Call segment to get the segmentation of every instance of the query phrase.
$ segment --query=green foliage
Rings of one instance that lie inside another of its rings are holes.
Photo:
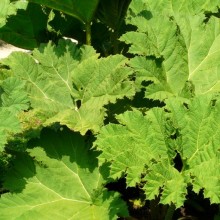
[[[29,3],[29,4],[25,1],[15,1],[15,3],[8,3],[8,7],[17,7],[13,15],[6,15],[2,16],[6,19],[7,17],[7,23],[4,23],[4,27],[3,24],[0,29],[0,39],[5,41],[18,47],[28,49],[32,49],[38,46],[39,42],[46,42],[49,37],[47,31],[47,24],[49,17],[49,10],[45,10],[40,6],[35,4]]]
[[[12,2],[9,0],[2,0],[0,6],[0,28],[5,25],[8,17],[12,15],[16,14],[16,12],[18,9],[22,9],[26,7],[27,5],[27,3],[21,0],[15,1],[17,2]]]
[[[48,115],[48,119],[45,123],[48,125],[57,122],[66,125],[72,130],[79,131],[84,134],[89,130],[98,131],[100,127],[103,123],[105,110],[105,105],[109,103],[114,103],[117,99],[134,95],[134,89],[131,82],[128,78],[130,71],[125,65],[127,61],[125,57],[119,55],[112,57],[98,59],[98,54],[90,47],[78,47],[69,41],[60,41],[57,47],[50,44],[42,46],[39,50],[34,50],[33,55],[25,54],[19,52],[15,52],[8,58],[2,61],[3,64],[8,65],[16,76],[17,80],[21,80],[24,85],[21,91],[29,97],[31,107],[38,110],[43,111]],[[18,101],[24,102],[22,99]],[[12,104],[15,105],[14,101]]]
[[[9,158],[0,163],[0,170],[4,170],[4,176],[0,177],[2,184],[1,189],[10,191],[0,197],[0,219],[113,219],[123,216],[128,216],[126,205],[118,193],[106,189],[106,185],[124,178],[126,182],[126,188],[140,190],[143,194],[138,198],[133,198],[127,202],[133,201],[133,206],[145,206],[144,199],[170,206],[167,217],[174,208],[182,207],[188,198],[189,187],[195,193],[203,193],[204,198],[208,198],[211,204],[220,204],[220,190],[219,186],[220,176],[219,148],[220,142],[220,91],[219,82],[220,38],[219,1],[168,1],[139,0],[125,1],[112,0],[109,8],[106,0],[84,2],[80,1],[32,1],[39,4],[29,3],[19,11],[21,1],[4,1],[5,10],[2,9],[0,34],[22,14],[31,21],[28,25],[21,20],[21,24],[35,27],[27,36],[32,36],[33,43],[26,41],[27,47],[37,47],[30,53],[13,52],[8,58],[1,60],[0,73],[0,144],[1,158]],[[83,45],[82,34],[78,35],[80,44],[75,44],[68,40],[58,40],[59,36],[68,35],[71,23],[76,30],[87,31],[87,44],[94,30],[101,30],[90,42],[93,46]],[[40,39],[40,33],[48,31],[55,34],[54,42],[39,44],[50,39]],[[31,10],[40,12],[43,17],[38,21],[28,14]],[[68,21],[63,27],[59,27],[62,21]],[[54,10],[40,6],[41,3]],[[107,30],[106,35],[101,34],[103,30]],[[107,44],[106,49],[100,49]],[[98,53],[94,48],[100,48]]]
[[[195,94],[201,94],[210,93],[219,91],[219,78],[218,80],[219,71],[216,64],[220,57],[219,48],[219,30],[220,20],[212,15],[206,22],[205,19],[204,10],[200,5],[190,5],[189,1],[183,1],[183,4],[178,4],[168,1],[158,4],[153,1],[132,1],[130,17],[128,17],[128,23],[137,26],[137,31],[133,32],[128,32],[120,38],[127,43],[132,44],[128,52],[140,55],[131,60],[131,66],[139,70],[137,76],[141,81],[145,80],[154,82],[148,88],[146,92],[146,97],[153,99],[163,100],[166,98],[174,96],[185,96],[184,88],[186,81],[192,82],[195,87]],[[218,2],[209,5],[210,10],[218,7]],[[159,59],[156,63],[151,58],[152,56]],[[194,12],[195,9],[202,10],[198,12]],[[162,20],[160,15],[164,15]],[[206,6],[205,10],[209,10]]]
[[[106,0],[80,1],[76,0],[62,1],[58,1],[24,0],[8,0],[2,2],[0,6],[2,9],[2,14],[0,14],[0,34],[1,39],[9,43],[19,47],[32,50],[40,45],[40,43],[45,43],[51,40],[56,42],[63,37],[70,37],[75,39],[81,43],[92,44],[103,54],[109,55],[118,53],[123,48],[119,48],[119,43],[118,39],[121,33],[125,32],[124,21],[125,15],[131,0],[120,1],[116,0],[112,0],[110,5]],[[100,34],[96,34],[97,30]]]
[[[66,0],[65,2],[61,0],[55,0],[57,1],[49,0],[28,0],[34,3],[40,4],[57,10],[75,17],[84,23],[88,23],[91,22],[99,0],[87,0],[83,1],[77,0]]]
[[[101,191],[103,182],[101,174],[97,165],[96,153],[89,150],[85,143],[84,138],[78,134],[70,132],[66,130],[55,132],[46,129],[41,135],[41,138],[31,145],[32,149],[28,150],[29,154],[18,154],[14,161],[14,165],[7,174],[4,186],[8,188],[12,192],[17,193],[12,195],[6,194],[2,196],[0,205],[1,215],[1,219],[7,219],[12,217],[14,219],[39,219],[39,217],[46,219],[95,219],[114,219],[118,211],[108,207],[113,203],[122,209],[118,213],[126,213],[126,209],[122,201],[115,195],[106,191]],[[13,184],[15,182],[18,184]]]
[[[106,161],[111,161],[110,172],[110,177],[116,178],[126,173],[127,186],[135,186],[138,182],[147,181],[144,187],[148,199],[153,199],[159,195],[161,189],[163,190],[161,194],[161,202],[165,204],[173,203],[178,207],[182,206],[186,195],[186,188],[187,184],[192,184],[196,193],[204,188],[204,196],[210,199],[212,203],[219,203],[219,196],[218,182],[219,174],[216,168],[219,164],[219,132],[218,134],[220,121],[219,114],[219,102],[215,102],[215,97],[199,96],[191,100],[187,108],[177,99],[168,99],[166,109],[159,108],[154,108],[148,111],[145,117],[139,112],[127,112],[117,117],[120,124],[116,125],[113,124],[103,127],[96,142],[98,149],[102,151],[99,160],[101,164]],[[180,172],[173,167],[174,163],[175,152],[179,153],[183,161],[183,166]],[[203,168],[213,163],[213,172],[210,167],[208,172],[204,172]],[[210,179],[216,179],[216,181],[210,181]],[[173,138],[174,134],[178,137]]]

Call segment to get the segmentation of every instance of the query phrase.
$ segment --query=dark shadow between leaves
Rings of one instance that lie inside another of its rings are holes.
[[[115,120],[115,115],[118,115],[123,113],[127,111],[131,111],[133,109],[131,108],[136,108],[140,110],[140,111],[144,113],[149,109],[155,107],[163,107],[165,104],[162,102],[150,99],[145,98],[145,88],[143,88],[140,92],[136,92],[135,96],[131,99],[129,99],[126,97],[123,99],[119,99],[113,104],[111,103],[105,106],[105,107],[107,110],[107,116],[105,120],[105,124],[112,123],[118,123],[116,119]],[[146,87],[151,82],[145,82],[144,80],[143,85],[144,86]]]
[[[71,163],[76,163],[78,167],[87,169],[91,172],[98,167],[98,159],[97,161],[98,152],[92,149],[91,150],[92,144],[92,134],[88,134],[84,136],[77,132],[74,132],[65,127],[60,127],[57,131],[47,128],[42,130],[40,138],[31,141],[29,147],[32,148],[39,146],[43,148],[47,156],[54,159],[61,160],[64,156],[68,156]]]
[[[145,10],[141,11],[138,15],[139,16],[141,16],[147,19],[148,20],[150,20],[153,16],[151,12],[147,10]]]
[[[79,61],[81,57],[81,55],[80,46],[75,43],[74,43],[69,39],[59,39],[58,42],[52,43],[51,44],[53,47],[53,51],[58,58],[64,57],[65,53],[69,52],[71,56],[74,60]],[[45,48],[48,47],[48,44],[46,44],[42,43],[39,47],[38,49],[42,56],[45,56],[45,60],[47,55],[44,55],[45,51]]]
[[[36,147],[41,147],[49,158],[60,160],[65,156],[69,156],[69,162],[77,164],[79,168],[88,170],[92,173],[98,166],[98,162],[97,157],[99,152],[91,149],[92,143],[92,139],[91,134],[87,134],[87,136],[83,136],[78,133],[73,132],[66,128],[56,131],[47,128],[42,130],[41,135],[39,139],[32,139],[28,144],[28,150],[32,151]],[[36,175],[36,167],[39,166],[43,168],[47,169],[49,165],[38,159],[26,152],[16,152],[13,160],[11,160],[9,169],[4,180],[3,187],[4,189],[8,190],[12,193],[18,193],[22,192],[26,185],[28,180]]]
[[[36,166],[33,158],[26,152],[18,152],[14,158],[10,163],[10,168],[9,168],[4,181],[3,186],[4,188],[8,190],[12,193],[17,193],[22,192],[23,188],[24,189],[27,182],[26,180],[36,175]]]

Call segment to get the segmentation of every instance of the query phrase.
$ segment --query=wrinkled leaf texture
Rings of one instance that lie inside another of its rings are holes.
[[[48,115],[42,125],[49,126],[57,122],[83,134],[89,130],[98,133],[94,146],[100,151],[98,158],[100,166],[108,162],[110,171],[109,178],[116,179],[126,175],[127,186],[134,186],[145,183],[143,187],[147,198],[151,200],[160,194],[160,202],[164,204],[174,204],[177,208],[183,205],[187,191],[187,186],[191,185],[196,194],[203,189],[205,198],[209,198],[212,204],[220,202],[219,131],[220,120],[219,115],[220,108],[219,89],[219,62],[220,58],[219,47],[220,20],[215,16],[207,17],[206,12],[217,12],[219,1],[198,1],[188,0],[172,1],[132,0],[126,22],[136,27],[138,31],[125,33],[120,39],[130,45],[129,52],[134,56],[129,61],[121,55],[111,56],[107,58],[98,58],[98,54],[90,47],[79,47],[67,41],[60,41],[57,47],[51,44],[43,46],[31,54],[15,53],[1,63],[10,66],[12,75],[1,81],[1,105],[0,116],[1,122],[7,116],[7,127],[3,122],[0,127],[0,142],[3,146],[7,141],[8,134],[22,131],[17,115],[24,110],[31,108]],[[25,176],[24,181],[20,178],[18,188],[8,179],[5,186],[19,194],[7,194],[3,196],[1,206],[4,214],[8,215],[7,205],[25,204],[22,209],[15,209],[14,214],[24,219],[29,217],[29,206],[34,207],[37,213],[42,207],[35,205],[50,199],[60,199],[67,195],[61,178],[73,178],[65,172],[72,172],[77,162],[70,161],[60,153],[68,144],[54,152],[52,147],[48,149],[53,139],[57,140],[54,146],[61,144],[61,140],[65,141],[60,133],[59,140],[54,136],[43,137],[37,147],[29,150],[31,156],[36,158],[34,166],[35,170],[27,171],[29,166],[25,166],[21,158],[15,161],[17,165],[16,175],[9,175],[17,180],[17,175]],[[152,108],[143,113],[134,108],[122,114],[116,116],[117,123],[103,126],[106,112],[105,106],[125,97],[132,98],[135,94],[135,90],[139,91],[144,88],[146,98],[165,102],[165,107]],[[98,212],[108,214],[107,207],[115,197],[110,195],[110,199],[103,203],[105,192],[100,194],[96,189],[94,198],[90,187],[87,194],[76,181],[76,187],[84,193],[77,207],[86,206],[85,210],[93,210],[96,218]],[[36,200],[27,201],[26,196],[35,195],[37,187],[43,187],[47,184],[51,185],[46,189],[55,189],[56,194],[50,191],[46,199],[44,194]],[[99,174],[97,164],[94,172],[82,170],[79,176],[91,178],[91,186]],[[174,167],[174,160],[178,151],[183,165],[179,170]],[[68,202],[72,203],[78,195],[71,187]],[[53,173],[50,178],[56,177],[63,173],[63,177],[56,178],[59,184],[55,186],[54,180],[47,180],[49,173]],[[29,156],[23,156],[27,163],[33,163]],[[72,212],[66,209],[65,215],[70,216]],[[20,188],[25,182],[27,186],[24,190]],[[86,211],[78,214],[88,217]],[[83,147],[76,150],[82,155]],[[57,214],[60,218],[59,208],[55,208]],[[16,90],[22,93],[18,99]],[[60,166],[61,172],[54,168]],[[80,160],[89,159],[79,156]],[[132,74],[134,81],[128,78]],[[43,181],[43,186],[39,184],[39,180]],[[70,166],[70,170],[66,170],[66,166]],[[72,152],[70,148],[66,152]],[[49,214],[51,209],[47,207]],[[102,207],[97,206],[102,203]]]
[[[163,100],[170,97],[177,96],[185,98],[189,98],[189,94],[185,91],[186,82],[191,82],[195,88],[195,94],[204,94],[218,92],[220,88],[219,86],[220,34],[220,19],[214,16],[206,17],[205,12],[217,12],[220,5],[218,1],[179,1],[155,1],[147,0],[137,1],[135,0],[131,2],[130,13],[126,22],[137,27],[137,31],[129,32],[122,36],[121,40],[131,45],[128,52],[137,55],[130,62],[131,67],[135,70],[137,77],[137,84],[140,85],[142,81],[149,81],[153,83],[146,88],[146,97],[157,100]]]
[[[51,130],[46,130],[41,134],[41,138],[35,142],[32,142],[32,149],[29,149],[29,154],[18,154],[13,164],[13,166],[7,174],[4,186],[12,192],[2,195],[0,205],[0,219],[40,219],[57,219],[64,220],[68,219],[97,220],[117,219],[117,214],[127,215],[127,211],[125,205],[116,194],[103,190],[103,181],[102,176],[97,165],[96,152],[90,150],[85,143],[85,139],[80,135],[65,129],[56,133]]]
[[[117,99],[121,99],[125,96],[132,97],[135,92],[132,83],[128,77],[131,72],[125,65],[128,60],[121,55],[98,59],[98,56],[92,47],[85,46],[80,48],[71,42],[62,40],[57,47],[51,44],[40,47],[39,50],[34,50],[33,55],[17,52],[12,53],[8,58],[2,61],[3,64],[7,65],[11,68],[14,78],[24,84],[24,88],[20,90],[21,96],[20,105],[23,105],[24,99],[27,96],[30,101],[31,107],[48,115],[48,117],[45,121],[45,127],[56,122],[67,126],[74,131],[79,131],[83,134],[90,130],[98,132],[103,123],[105,112],[104,106],[109,103],[115,103]],[[11,104],[15,106],[17,100],[15,96]],[[13,82],[8,77],[8,81]]]
[[[220,166],[219,159],[219,127],[220,121],[219,112],[220,110],[219,99],[216,101],[215,97],[203,95],[191,100],[187,109],[183,103],[176,98],[167,100],[166,112],[161,108],[154,108],[148,111],[145,116],[138,111],[129,111],[117,117],[120,124],[110,124],[102,128],[94,145],[101,151],[99,158],[100,164],[104,163],[107,161],[111,163],[110,168],[110,177],[116,179],[126,174],[127,186],[134,186],[144,180],[146,183],[144,187],[147,199],[153,199],[161,193],[160,202],[166,204],[174,204],[178,207],[182,206],[185,199],[187,186],[188,184],[192,184],[194,189],[197,193],[204,188],[204,196],[210,199],[212,203],[220,203],[220,192],[219,183],[220,179],[219,166]],[[183,166],[179,172],[175,167],[173,159],[177,151],[182,159]],[[172,138],[175,134],[177,138]],[[211,164],[209,168],[207,164]]]
[[[219,74],[220,48],[219,40],[220,21],[218,17],[205,15],[208,12],[218,12],[219,1],[159,1],[145,0],[139,1],[133,0],[127,18],[127,23],[133,25],[138,30],[125,33],[120,39],[130,45],[128,52],[135,56],[130,59],[129,64],[135,75],[136,89],[144,89],[146,98],[165,102],[165,107],[153,108],[143,113],[136,110],[126,112],[117,116],[118,123],[104,126],[101,130],[94,145],[101,153],[99,157],[100,164],[110,162],[110,177],[116,179],[125,175],[128,186],[134,186],[145,183],[143,187],[147,199],[153,199],[160,195],[160,202],[164,204],[173,204],[177,207],[183,206],[187,192],[187,186],[191,185],[196,193],[204,189],[204,197],[210,199],[211,203],[220,203],[219,191],[219,183],[220,179],[219,166],[219,110]],[[177,151],[181,159],[182,166],[177,169],[174,162]]]

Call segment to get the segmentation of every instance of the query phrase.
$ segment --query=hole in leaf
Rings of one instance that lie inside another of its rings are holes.
[[[205,16],[204,23],[208,23],[211,18],[211,17],[215,17],[220,18],[220,8],[218,8],[218,12],[214,12],[208,11],[205,12]]]
[[[78,109],[81,107],[81,100],[76,100],[76,102],[75,102]]]
[[[183,106],[187,109],[189,109],[189,105],[187,103],[183,103]]]
[[[182,159],[180,154],[176,151],[176,155],[174,159],[173,158],[174,166],[179,172],[182,170],[183,164]]]
[[[213,106],[213,108],[216,104],[217,100],[216,99],[212,99],[214,100],[211,100],[211,106]]]

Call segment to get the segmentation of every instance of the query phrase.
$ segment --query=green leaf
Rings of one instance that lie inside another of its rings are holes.
[[[95,132],[99,131],[100,128],[103,123],[105,110],[104,106],[109,103],[115,103],[117,99],[121,99],[126,96],[130,97],[134,95],[134,88],[131,81],[127,78],[131,72],[124,66],[127,60],[122,56],[118,55],[113,57],[99,59],[95,56],[93,56],[80,63],[73,72],[72,77],[73,84],[74,89],[73,96],[76,101],[76,105],[74,109],[69,110],[59,113],[52,118],[47,121],[46,126],[54,122],[58,121],[62,124],[68,125],[68,127],[74,130],[79,131],[84,134],[90,129]]]
[[[171,158],[175,149],[170,149],[168,136],[165,124],[166,119],[164,113],[159,109],[155,108],[148,112],[148,116],[143,116],[140,112],[136,111],[132,112],[127,112],[121,115],[117,116],[118,119],[121,124],[110,124],[102,128],[94,145],[102,152],[99,158],[100,163],[104,163],[106,161],[111,162],[110,177],[115,178],[120,178],[124,172],[128,175],[126,177],[128,186],[135,186],[140,180],[141,174],[145,172],[145,167],[151,166],[153,161],[168,157]]]
[[[44,42],[48,40],[47,31],[48,13],[46,13],[40,5],[38,5],[31,3],[26,2],[28,1],[23,1],[23,4],[25,4],[28,6],[17,11],[16,15],[11,16],[7,19],[7,23],[0,29],[0,38],[6,42],[11,44],[15,46],[30,50],[37,47],[40,42]],[[17,1],[14,3],[18,3]]]
[[[146,112],[146,117],[137,111],[127,112],[117,117],[119,124],[110,124],[103,127],[98,135],[94,145],[101,152],[99,156],[99,163],[102,164],[106,162],[110,162],[110,178],[115,179],[125,175],[128,186],[136,186],[137,182],[141,184],[146,183],[143,188],[148,199],[153,199],[160,194],[160,202],[164,204],[173,204],[177,207],[182,206],[185,200],[187,185],[192,185],[193,190],[197,193],[204,188],[204,196],[210,199],[211,203],[219,203],[220,199],[219,195],[220,191],[219,184],[220,178],[219,167],[220,123],[220,118],[219,114],[220,108],[220,102],[219,95],[202,95],[189,99],[187,103],[178,98],[169,98],[166,102],[165,108],[154,108]],[[182,166],[177,169],[177,165],[174,159],[177,151],[180,158],[178,163],[182,163]],[[172,186],[176,186],[175,190]]]
[[[201,189],[202,190],[203,190],[204,197],[210,199],[211,203],[216,203],[217,205],[220,201],[220,197],[219,195],[220,189],[219,185],[220,179],[219,167],[220,168],[219,154],[218,153],[218,158],[215,157],[211,158],[206,161],[199,164],[188,171],[187,174],[192,176],[192,178],[193,190],[197,193],[199,193]]]
[[[138,56],[134,58],[129,63],[132,68],[136,70],[137,79],[136,80],[136,84],[137,88],[141,88],[141,87],[145,88],[146,87],[141,85],[143,81],[149,81],[153,83],[149,85],[148,85],[145,93],[146,97],[150,99],[154,99],[163,100],[174,95],[171,87],[167,81],[167,77],[165,71],[163,71],[160,61],[160,60],[157,61],[143,57]],[[175,83],[177,84],[177,80]]]
[[[80,52],[76,45],[75,44],[71,44],[70,41],[65,42],[60,40],[60,44],[56,47],[50,43],[46,45],[41,45],[41,46],[38,50],[34,50],[33,55],[34,59],[36,59],[40,64],[41,69],[43,70],[43,74],[47,74],[48,79],[53,81],[55,85],[56,84],[60,84],[60,88],[65,88],[65,93],[68,94],[68,93],[72,94],[73,92],[72,84],[71,79],[72,75],[72,71],[77,65],[80,58]],[[71,105],[71,101],[69,100],[70,105]],[[47,57],[47,59],[44,58]]]
[[[28,0],[30,1],[38,4],[47,6],[47,7],[55,9],[67,14],[71,15],[71,16],[75,17],[84,23],[90,23],[92,20],[97,6],[99,2],[99,0],[83,0],[85,1],[77,0],[68,0],[64,1],[60,0],[53,1],[55,0]]]
[[[81,134],[85,134],[88,130],[95,132],[95,133],[99,131],[101,126],[103,125],[103,121],[105,114],[104,110],[100,110],[95,108],[93,108],[89,105],[84,105],[79,109],[76,108],[71,110],[66,110],[59,113],[45,121],[44,125],[47,126],[52,124],[58,121],[61,125],[65,125],[72,130],[76,131],[80,131]]]
[[[79,98],[82,103],[90,102],[90,104],[95,106],[95,108],[99,108],[109,102],[114,103],[118,98],[122,98],[125,96],[130,97],[134,95],[134,90],[132,86],[132,82],[127,78],[131,73],[126,66],[127,59],[119,54],[114,56],[110,56],[107,58],[102,58],[98,60],[93,57],[80,64],[74,72],[73,75],[73,80],[74,86],[78,92]]]
[[[17,2],[12,2],[9,0],[1,0],[0,7],[0,28],[5,25],[9,16],[14,15],[16,14],[17,10],[18,9],[25,8],[27,6],[27,2],[21,0],[15,1]]]
[[[56,47],[50,43],[46,45],[42,45],[38,50],[34,50],[33,55],[16,52],[12,53],[8,58],[2,61],[2,63],[9,66],[12,70],[14,75],[25,83],[25,90],[28,94],[30,101],[31,107],[45,112],[54,117],[49,117],[44,125],[47,126],[57,122],[67,126],[75,131],[79,131],[84,135],[89,128],[95,132],[99,131],[100,127],[103,123],[106,109],[105,106],[109,103],[114,103],[119,99],[126,97],[130,98],[135,94],[133,83],[129,78],[131,71],[126,66],[127,59],[121,55],[98,59],[98,55],[92,47],[86,46],[80,47],[70,41],[61,40]]]
[[[11,190],[12,193],[7,193],[2,196],[0,200],[0,210],[2,219],[37,219],[41,218],[46,219],[101,219],[117,219],[117,214],[119,214],[118,207],[122,210],[122,214],[127,214],[124,204],[117,196],[102,189],[103,180],[97,165],[96,153],[88,149],[88,145],[86,147],[84,138],[78,134],[73,133],[65,129],[56,133],[55,131],[45,130],[41,136],[40,140],[33,144],[34,148],[29,150],[31,156],[23,154],[18,155],[11,170],[7,175],[5,183],[5,187]]]
[[[220,5],[218,0],[209,1],[205,0],[193,1],[195,0],[187,0],[189,1],[181,0],[177,1],[163,0],[156,1],[152,0],[133,0],[130,5],[130,10],[133,12],[129,14],[132,15],[137,15],[145,10],[146,10],[145,13],[149,12],[149,11],[153,14],[172,15],[176,14],[174,15],[181,14],[179,15],[190,14],[192,15],[207,12],[217,12],[218,10],[218,6]]]
[[[182,159],[183,164],[182,173],[184,175],[187,182],[192,184],[194,191],[198,193],[200,190],[204,189],[204,196],[210,199],[211,203],[217,203],[220,201],[219,192],[220,192],[219,185],[220,174],[218,169],[219,165],[219,146],[220,142],[219,135],[219,128],[220,120],[219,113],[220,107],[219,100],[219,96],[203,95],[195,98],[185,105],[176,99],[170,99],[167,103],[167,108],[173,116],[174,125],[178,128],[178,142],[181,147],[178,150]]]
[[[79,131],[83,134],[85,134],[87,130],[91,129],[94,132],[98,132],[101,126],[103,125],[105,109],[104,106],[109,103],[115,103],[117,99],[122,98],[126,96],[130,97],[134,95],[134,89],[131,83],[127,78],[130,73],[128,69],[122,66],[125,64],[126,59],[121,56],[114,56],[114,57],[96,60],[98,59],[95,57],[87,60],[78,65],[73,74],[73,79],[74,87],[76,90],[74,97],[79,103],[79,107],[77,106],[72,110],[67,110],[63,113],[59,113],[52,118],[47,121],[46,126],[54,122],[58,121],[62,124],[68,125],[68,127],[74,130]]]
[[[220,59],[219,44],[220,23],[218,18],[211,16],[206,19],[205,15],[206,11],[216,12],[219,4],[216,0],[209,4],[205,1],[200,2],[196,1],[183,1],[179,2],[165,1],[156,2],[143,0],[138,2],[134,1],[131,5],[131,11],[127,19],[127,22],[137,27],[137,31],[124,34],[120,39],[130,45],[129,52],[140,56],[132,59],[130,64],[133,69],[139,68],[136,74],[138,80],[150,81],[151,83],[146,90],[146,98],[162,100],[174,96],[179,96],[181,97],[186,95],[186,82],[191,82],[195,90],[195,94],[215,93],[219,91],[219,67],[218,60]],[[157,67],[157,72],[154,71]]]
[[[118,31],[123,21],[127,11],[129,5],[131,1],[132,0],[114,0],[108,1],[104,0],[100,0],[99,3],[98,9],[97,10],[97,14],[96,14],[99,20],[104,23],[109,27],[114,30]]]
[[[47,109],[50,111],[55,111],[59,109],[64,109],[72,106],[72,102],[71,98],[69,94],[69,90],[66,85],[63,84],[62,81],[57,85],[56,79],[50,79],[45,73],[31,56],[27,54],[19,52],[13,52],[11,56],[2,62],[9,65],[15,74],[21,79],[25,81],[26,85],[26,89],[29,95],[31,102],[31,106],[35,108]],[[55,89],[59,86],[59,90]]]
[[[162,191],[161,195],[160,202],[164,204],[170,204],[174,203],[176,207],[177,208],[183,205],[187,191],[187,185],[184,180],[184,177],[166,160],[163,161],[153,165],[152,166],[149,171],[149,173],[146,177],[146,182],[147,180],[146,186],[145,184],[144,189],[146,193],[147,199],[152,200],[157,196],[161,193],[159,192]]]
[[[25,90],[25,86],[24,82],[14,77],[10,77],[8,78],[2,82],[1,86],[4,91],[5,92],[1,95],[2,103],[2,107],[6,107],[7,108],[11,111],[14,112],[18,112],[22,110],[27,110],[29,107],[29,101],[27,93]]]
[[[219,97],[207,96],[199,96],[191,100],[187,105],[187,110],[181,102],[176,99],[172,99],[167,102],[167,108],[171,110],[177,127],[179,127],[179,131],[181,136],[181,142],[182,148],[181,155],[183,159],[187,159],[188,166],[192,167],[197,164],[199,164],[206,160],[210,159],[217,156],[218,148],[218,142],[219,144],[218,135],[220,118],[218,113],[220,105],[219,104]]]
[[[2,151],[4,147],[5,143],[6,144],[8,139],[16,133],[20,132],[21,130],[20,122],[19,122],[18,118],[7,109],[0,108],[0,151]]]
[[[143,71],[146,74],[144,80],[149,81],[149,76],[153,82],[153,84],[146,93],[146,97],[156,99],[162,100],[171,96],[175,95],[179,93],[183,87],[187,78],[187,67],[186,58],[187,54],[185,49],[182,45],[182,40],[177,37],[176,34],[177,29],[176,24],[172,21],[170,21],[168,17],[164,17],[161,23],[161,17],[158,15],[154,17],[149,20],[143,16],[140,15],[132,20],[132,24],[138,25],[138,30],[136,33],[128,32],[120,38],[127,43],[131,44],[129,51],[130,53],[137,54],[144,57],[135,57],[134,60],[131,60],[131,67],[140,69],[141,73],[137,72],[137,76],[139,79],[140,73],[143,80]],[[160,69],[156,73],[151,71],[156,69]],[[153,62],[152,56],[158,59]]]

